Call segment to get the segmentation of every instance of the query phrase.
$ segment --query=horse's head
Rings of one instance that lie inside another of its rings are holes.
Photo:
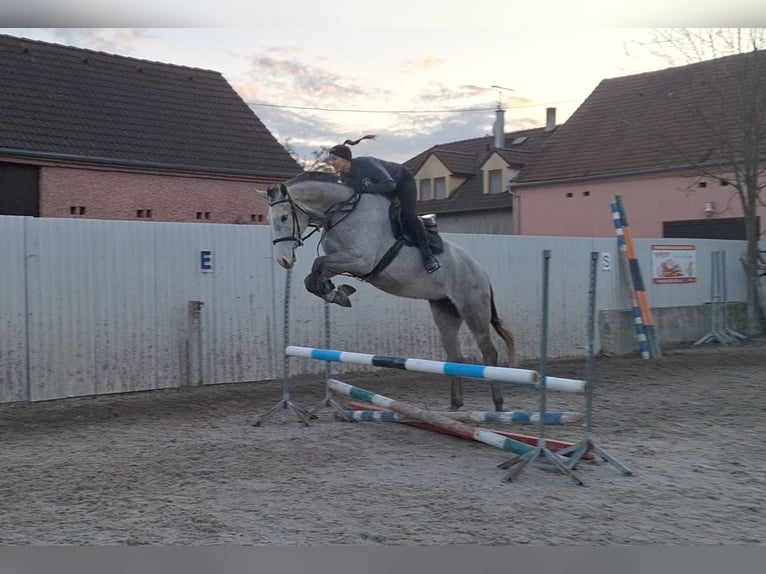
[[[272,230],[274,254],[279,264],[286,269],[291,269],[296,261],[295,249],[303,244],[302,235],[309,225],[321,226],[326,218],[327,209],[333,205],[348,198],[354,192],[349,187],[339,184],[335,175],[323,172],[304,172],[287,181],[270,187],[265,194],[261,193],[270,203],[268,217]]]
[[[291,269],[294,265],[296,260],[295,249],[302,244],[302,233],[308,224],[308,215],[297,207],[291,197],[285,183],[270,186],[265,195],[269,202],[268,218],[272,231],[272,242],[274,246],[274,254],[278,263],[285,269]]]

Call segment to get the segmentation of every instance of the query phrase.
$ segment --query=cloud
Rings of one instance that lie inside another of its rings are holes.
[[[425,57],[417,59],[411,59],[404,62],[403,66],[404,72],[420,72],[424,70],[428,71],[442,67],[447,63],[445,59],[437,57]]]
[[[137,44],[148,44],[157,43],[157,38],[149,29],[133,28],[56,28],[51,30],[54,38],[54,42],[83,47],[94,50],[115,54],[133,54],[136,50]]]
[[[309,59],[300,48],[290,47],[269,48],[249,54],[247,58],[251,65],[246,77],[235,80],[238,88],[244,93],[255,95],[260,99],[270,102],[296,106],[333,107],[353,108],[370,95],[372,89],[359,83],[353,76],[333,72]],[[384,98],[390,91],[375,89],[375,96]]]

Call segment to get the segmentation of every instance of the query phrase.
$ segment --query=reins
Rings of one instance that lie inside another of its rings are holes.
[[[298,246],[302,246],[306,240],[319,230],[323,228],[325,233],[345,220],[353,211],[357,206],[360,200],[360,194],[355,192],[347,199],[332,205],[328,209],[324,211],[324,217],[318,221],[309,213],[295,202],[287,191],[284,199],[280,199],[270,203],[270,206],[286,203],[290,204],[290,211],[292,219],[292,235],[273,239],[271,244],[276,244],[283,241],[294,241]],[[307,217],[308,221],[307,227],[313,227],[312,231],[302,237],[300,227],[298,221],[297,212],[303,213]],[[344,214],[339,220],[333,223],[331,218],[338,213]]]
[[[271,202],[270,207],[287,202],[290,206],[290,212],[292,220],[292,234],[288,236],[272,239],[272,245],[284,241],[292,241],[298,246],[302,246],[307,239],[319,230],[324,230],[317,246],[318,252],[326,233],[340,224],[354,211],[360,202],[362,193],[354,190],[351,196],[345,200],[333,204],[325,210],[320,218],[316,218],[292,199],[288,190],[284,186],[283,190],[284,198]],[[398,254],[405,242],[402,238],[398,238],[369,273],[362,276],[357,276],[350,273],[340,273],[338,274],[357,278],[368,283],[384,270]],[[302,237],[297,212],[303,213],[307,218],[307,227],[313,227],[312,231]],[[343,215],[337,221],[333,222],[333,217],[339,214]]]

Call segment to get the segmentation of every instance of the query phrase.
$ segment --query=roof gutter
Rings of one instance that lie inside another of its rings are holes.
[[[122,159],[52,152],[46,152],[0,147],[0,155],[8,155],[29,158],[80,162],[131,167],[138,167],[154,169],[163,169],[179,171],[199,172],[226,175],[264,176],[281,178],[292,177],[295,173],[276,172],[263,170],[259,171],[225,168],[218,168],[181,164]]]
[[[584,176],[574,176],[556,179],[522,182],[511,182],[514,188],[531,187],[536,186],[567,183],[575,183],[587,181],[609,179],[630,176],[682,171],[695,170],[712,167],[722,167],[720,161],[709,162],[694,164],[687,164],[679,166],[669,167],[657,167],[608,173],[604,173]],[[758,160],[763,161],[766,156],[761,156]],[[725,162],[728,164],[732,162]]]

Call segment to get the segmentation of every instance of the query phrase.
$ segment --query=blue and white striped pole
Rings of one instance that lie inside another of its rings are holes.
[[[487,366],[465,363],[444,362],[424,359],[391,357],[360,353],[295,346],[290,345],[285,350],[286,355],[334,362],[349,363],[437,374],[485,380],[538,389],[538,371],[504,367]],[[547,390],[577,393],[582,393],[585,389],[585,381],[554,377],[546,377],[546,386]]]
[[[466,423],[509,423],[523,425],[528,425],[540,422],[539,412],[517,411],[495,412],[488,411],[444,412],[429,411],[444,417]],[[404,419],[399,414],[389,411],[376,411],[360,409],[343,411],[346,417],[361,421],[377,421],[396,422]],[[544,413],[543,421],[547,425],[560,425],[582,421],[584,416],[580,413],[568,412],[549,412]]]

